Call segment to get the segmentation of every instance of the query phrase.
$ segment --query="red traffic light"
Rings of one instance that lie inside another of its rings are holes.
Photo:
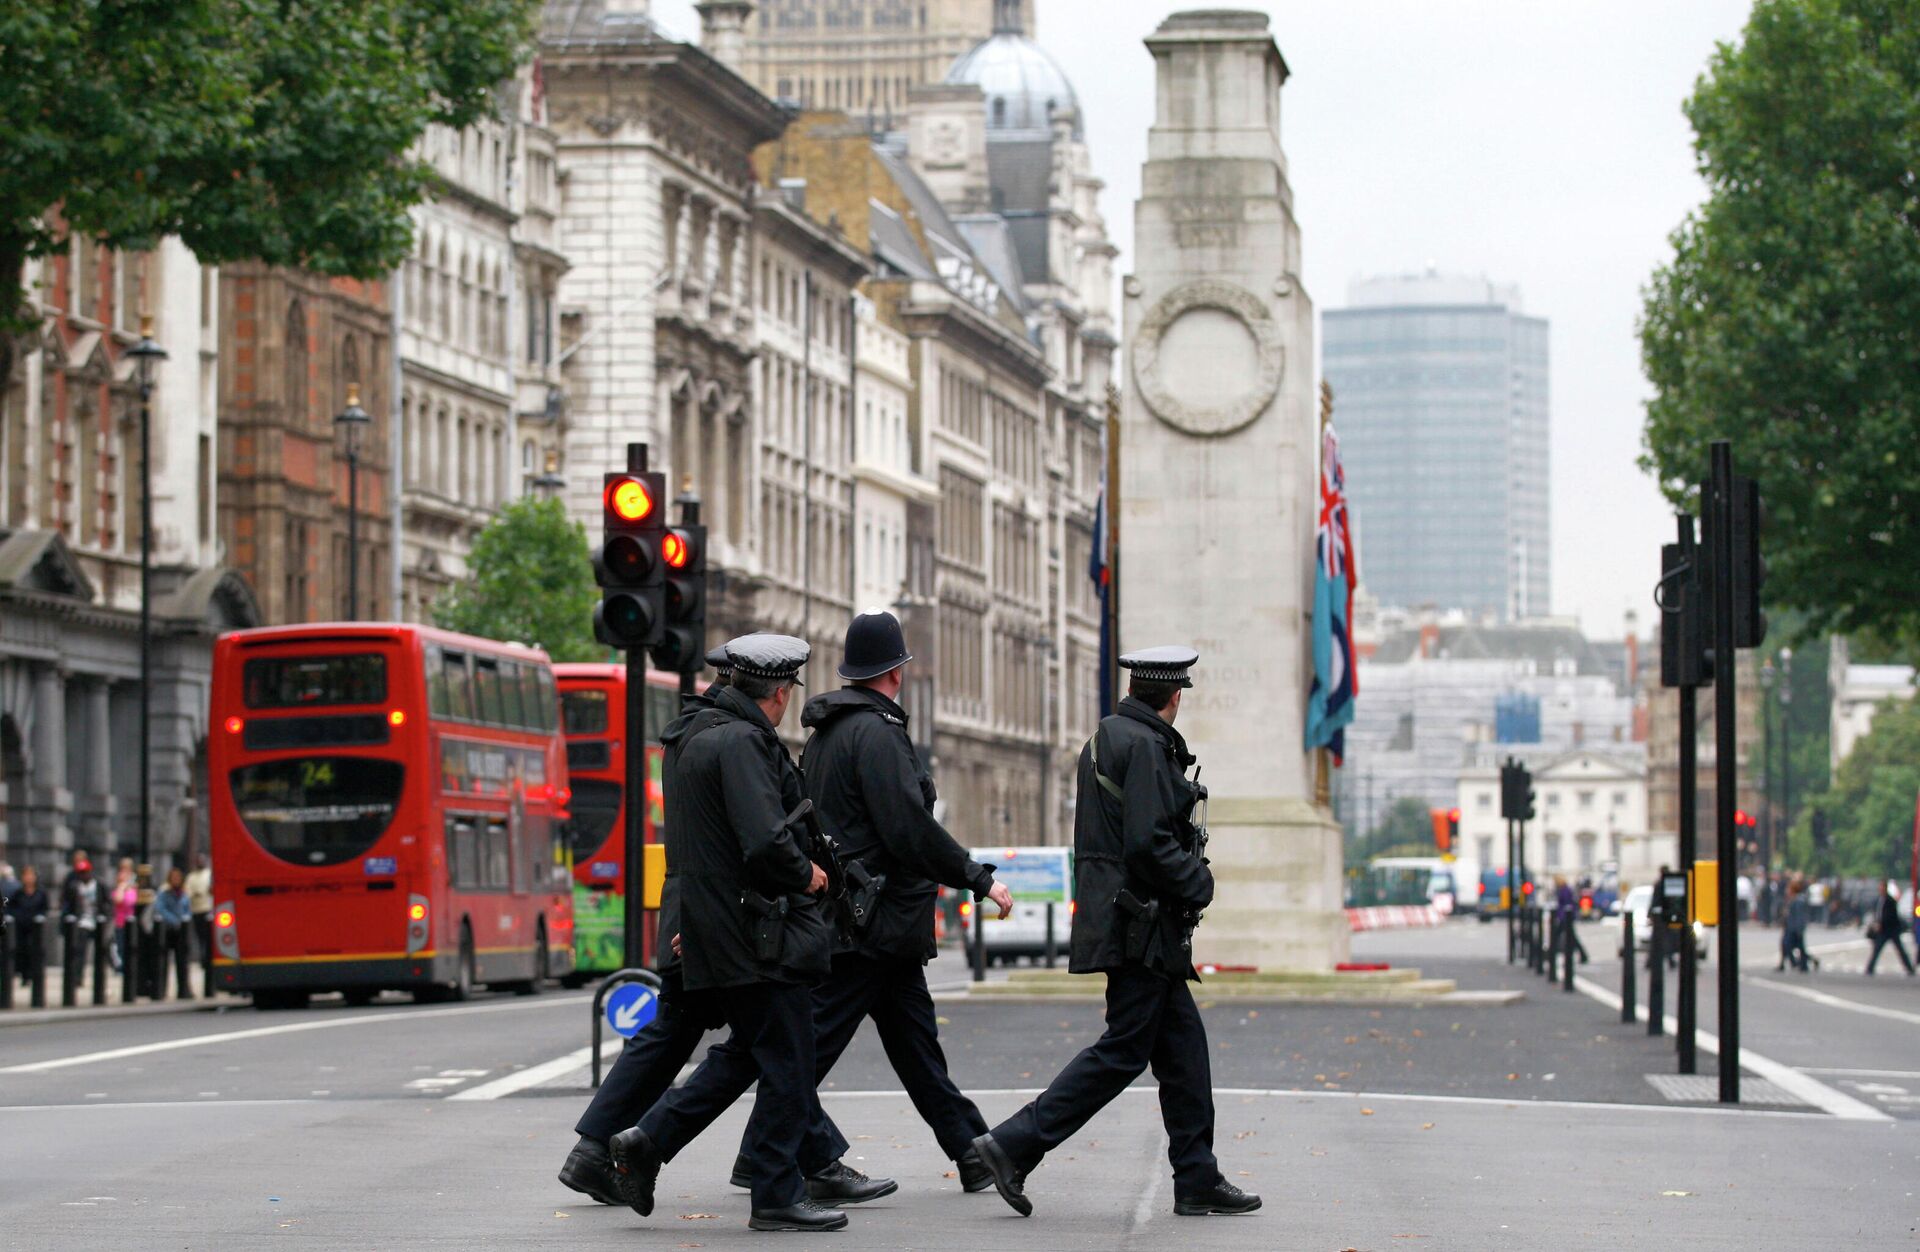
[[[604,504],[609,513],[625,522],[635,523],[647,520],[654,513],[655,503],[652,493],[645,482],[637,476],[624,476],[613,479],[607,483],[604,494]]]
[[[1449,810],[1448,817],[1449,821],[1457,825],[1461,819],[1461,810],[1457,807]]]
[[[687,538],[682,532],[675,530],[668,530],[662,540],[661,550],[664,561],[669,568],[677,570],[686,567],[692,556],[692,548]]]
[[[1757,826],[1757,818],[1743,810],[1736,810],[1734,819],[1737,826]]]

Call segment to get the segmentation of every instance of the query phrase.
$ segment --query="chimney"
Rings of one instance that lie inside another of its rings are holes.
[[[745,30],[754,7],[750,0],[701,0],[694,6],[701,20],[700,46],[713,58],[736,72],[741,72],[746,37]]]

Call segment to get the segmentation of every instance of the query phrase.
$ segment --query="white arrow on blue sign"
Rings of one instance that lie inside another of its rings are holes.
[[[657,1011],[657,997],[653,989],[641,982],[627,982],[614,989],[605,1000],[603,1010],[609,1026],[622,1037],[631,1037],[654,1019]]]

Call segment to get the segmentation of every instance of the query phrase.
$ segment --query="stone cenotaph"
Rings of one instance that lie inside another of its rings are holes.
[[[1146,42],[1156,64],[1156,109],[1135,219],[1134,271],[1125,288],[1126,379],[1120,420],[1118,518],[1121,650],[1186,642],[1202,654],[1177,724],[1202,762],[1217,894],[1194,943],[1198,963],[1324,972],[1349,955],[1349,932],[1342,906],[1340,829],[1313,797],[1302,726],[1311,665],[1310,633],[1318,451],[1312,306],[1300,283],[1300,241],[1280,138],[1280,91],[1289,71],[1261,12],[1205,9],[1171,15]]]

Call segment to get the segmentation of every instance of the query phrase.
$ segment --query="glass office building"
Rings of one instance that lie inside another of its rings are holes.
[[[1348,307],[1323,313],[1323,373],[1331,385],[1359,548],[1361,580],[1384,607],[1456,609],[1513,621],[1550,612],[1548,341],[1548,322],[1521,313],[1518,288],[1430,271],[1424,274],[1366,279],[1350,286]]]

